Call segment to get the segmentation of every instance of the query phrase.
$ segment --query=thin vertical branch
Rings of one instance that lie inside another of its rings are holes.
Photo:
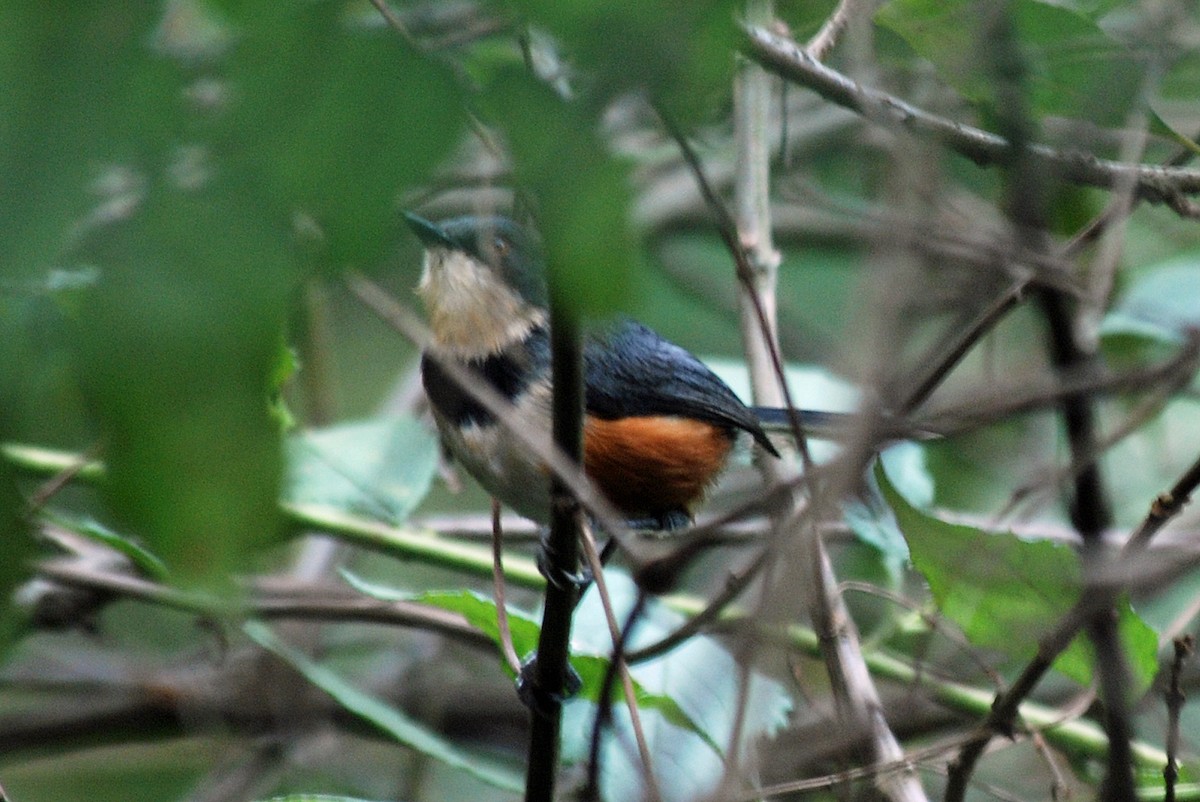
[[[568,579],[577,574],[581,508],[564,482],[554,475],[551,487],[551,527],[545,554],[549,574],[535,670],[526,784],[526,802],[553,802],[560,751],[561,720],[566,678],[569,667],[569,640],[573,611],[578,598],[578,587]],[[553,392],[553,437],[555,445],[575,464],[582,464],[583,379],[582,348],[576,320],[557,297],[551,302],[551,348]]]
[[[1181,712],[1186,699],[1180,683],[1183,665],[1194,649],[1194,640],[1191,635],[1174,640],[1174,657],[1171,668],[1169,686],[1166,696],[1166,703],[1168,715],[1168,728],[1166,740],[1167,764],[1163,770],[1165,789],[1165,802],[1175,802],[1176,786],[1178,779],[1178,763],[1177,758],[1179,742]]]
[[[793,408],[778,346],[776,312],[777,271],[781,258],[771,239],[769,124],[770,120],[770,77],[758,64],[740,63],[734,89],[735,132],[737,152],[734,205],[737,241],[731,244],[744,288],[741,299],[743,341],[756,404]],[[879,694],[866,667],[856,628],[840,595],[835,574],[816,525],[816,519],[794,509],[780,517],[781,532],[797,527],[802,517],[810,521],[802,550],[793,554],[809,568],[810,589],[809,600],[810,615],[822,637],[822,651],[843,723],[868,733],[874,764],[903,759],[903,750],[886,722]],[[914,773],[907,771],[880,778],[880,788],[891,800],[914,802],[927,798]],[[746,19],[749,25],[769,26],[775,16],[771,0],[747,0]],[[777,482],[794,478],[794,469],[785,463],[763,464],[764,475]],[[794,421],[798,445],[807,475],[811,475],[812,463],[803,433]],[[780,591],[781,582],[764,584],[764,592]],[[829,21],[831,31],[845,26],[845,20]],[[720,206],[711,192],[704,192],[711,205]],[[694,167],[703,190],[705,183],[698,164]],[[835,14],[848,12],[843,4]],[[830,33],[830,44],[837,33]]]
[[[503,657],[513,673],[519,675],[521,668],[520,659],[516,652],[512,639],[506,604],[505,581],[503,570],[503,532],[501,520],[501,502],[497,499],[492,499],[492,543],[494,598],[496,607],[498,636]]]
[[[744,252],[750,270],[744,281],[748,286],[740,298],[743,343],[746,353],[753,396],[756,403],[767,406],[781,406],[783,393],[771,369],[771,351],[778,351],[776,286],[780,255],[772,240],[770,204],[770,143],[771,107],[770,77],[760,65],[740,57],[734,85],[735,163],[734,194],[734,215],[739,244]],[[759,25],[769,25],[774,16],[773,0],[749,0],[746,6],[746,21]],[[763,318],[761,324],[751,307],[750,294],[758,298]]]
[[[613,650],[598,701],[588,766],[588,781],[582,799],[599,798],[599,756],[604,725],[611,716],[611,703],[612,687],[616,677],[620,678],[632,730],[644,771],[647,802],[658,802],[662,797],[653,768],[652,758],[637,704],[636,692],[626,657],[628,641],[644,609],[646,598],[645,592],[640,590],[636,601],[627,617],[624,628],[618,623],[604,576],[602,559],[589,526],[585,524],[581,529],[581,546],[599,596],[613,645]]]
[[[1026,102],[1025,65],[1015,41],[1010,4],[1001,3],[991,7],[980,33],[995,81],[1000,133],[1009,144],[1010,152],[1004,162],[1007,188],[1006,211],[1022,247],[1040,250],[1045,219],[1045,181],[1030,156],[1034,130]],[[1130,723],[1124,697],[1127,688],[1126,671],[1118,637],[1114,590],[1094,585],[1090,580],[1085,584],[1084,597],[1074,611],[1085,625],[1096,651],[1095,665],[1105,710],[1105,730],[1109,740],[1108,768],[1102,788],[1102,799],[1128,801],[1134,798]],[[1072,463],[1076,468],[1073,491],[1069,503],[1069,517],[1084,542],[1082,559],[1088,576],[1104,557],[1102,538],[1112,519],[1095,451],[1097,439],[1095,413],[1087,393],[1065,394],[1060,405]],[[1053,657],[1067,646],[1079,626],[1067,621],[1056,628],[1052,642],[1039,647],[1039,660],[1029,666],[1009,693],[998,697],[981,736],[967,745],[949,769],[946,797],[949,802],[963,799],[971,772],[993,732],[1011,726],[1017,703],[1040,678]],[[1091,359],[1077,338],[1076,319],[1068,297],[1058,289],[1042,287],[1037,297],[1047,326],[1048,348],[1052,365],[1059,373],[1077,370]]]

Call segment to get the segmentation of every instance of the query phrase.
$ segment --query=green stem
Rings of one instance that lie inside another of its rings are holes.
[[[299,527],[320,530],[353,543],[401,558],[419,559],[484,578],[492,577],[490,548],[479,548],[433,535],[394,527],[332,508],[283,503],[282,512]],[[907,685],[920,683],[932,699],[950,709],[973,716],[985,716],[994,701],[994,691],[945,680],[921,672],[899,657],[878,650],[863,655],[869,671],[876,677]],[[1048,741],[1067,751],[1100,759],[1106,757],[1109,744],[1101,727],[1082,718],[1060,723],[1061,713],[1052,707],[1026,701],[1017,708],[1020,721],[1030,729],[1042,729]],[[97,461],[85,461],[77,454],[27,445],[5,444],[0,445],[0,455],[17,469],[33,475],[50,476],[82,466],[76,478],[93,483],[103,478],[104,466]],[[542,588],[545,583],[532,560],[506,556],[504,567],[508,582],[530,588]],[[813,630],[793,625],[782,633],[787,645],[798,652],[816,658],[820,656],[819,642]],[[1160,770],[1168,760],[1163,750],[1136,739],[1131,746],[1137,766]],[[674,595],[661,598],[668,607],[684,615],[697,615],[707,604],[701,597]],[[731,609],[721,619],[722,625],[745,624],[745,614]],[[180,597],[181,606],[194,610],[198,599]],[[1180,785],[1176,799],[1184,799]]]

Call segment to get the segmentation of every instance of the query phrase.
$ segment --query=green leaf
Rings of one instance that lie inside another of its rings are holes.
[[[392,417],[339,424],[319,430],[310,430],[290,437],[287,444],[288,466],[284,497],[288,503],[324,505],[397,523],[404,521],[426,495],[437,468],[438,448],[436,439],[427,427],[412,418]]]
[[[940,612],[957,625],[971,642],[1023,661],[1033,658],[1039,637],[1049,631],[1076,603],[1082,590],[1078,555],[1069,547],[1048,541],[1025,541],[1011,534],[988,533],[970,526],[948,523],[913,507],[894,487],[882,466],[877,466],[874,474],[908,542],[914,566],[924,575]],[[1134,675],[1135,694],[1141,694],[1149,685],[1157,668],[1157,637],[1123,599],[1119,604],[1121,638]],[[1054,668],[1083,685],[1091,682],[1092,656],[1087,639],[1078,637],[1054,663]]]
[[[723,754],[722,749],[705,730],[698,725],[668,693],[652,693],[635,680],[633,684],[638,711],[657,711],[666,722],[681,730],[697,735],[719,758]],[[574,653],[569,661],[582,680],[582,688],[575,698],[582,701],[598,703],[605,676],[613,662],[606,656]],[[609,703],[618,706],[625,705],[625,695],[619,677],[612,685]]]
[[[583,314],[603,318],[621,306],[628,293],[638,254],[628,220],[631,201],[629,166],[612,157],[595,132],[596,123],[575,104],[567,104],[543,86],[534,83],[525,72],[507,71],[496,78],[481,99],[490,116],[505,129],[520,181],[535,197],[551,286],[556,298]]]
[[[1113,308],[1105,316],[1100,327],[1101,341],[1106,359],[1115,366],[1143,365],[1168,358],[1186,341],[1186,332],[1200,325],[1200,252],[1186,252],[1167,261],[1141,269],[1130,286],[1126,288]]]
[[[465,753],[443,738],[378,698],[356,688],[331,670],[314,662],[305,654],[279,639],[269,627],[257,622],[249,622],[242,628],[251,639],[292,666],[316,686],[327,693],[347,710],[413,750],[453,768],[461,770],[488,784],[506,791],[518,793],[524,789],[523,778],[510,771],[488,765],[477,756]]]
[[[1145,91],[1146,58],[1108,36],[1095,22],[1066,8],[1035,0],[1013,0],[1009,5],[1027,73],[1028,103],[1037,117],[1062,116],[1114,127],[1123,125]],[[877,22],[900,34],[917,53],[937,66],[940,76],[970,101],[989,107],[995,97],[997,77],[987,68],[987,60],[979,57],[983,38],[981,5],[973,0],[891,0],[876,15]]]
[[[0,562],[0,597],[10,600],[18,586],[29,578],[31,561],[36,553],[35,541],[24,522],[24,502],[16,486],[11,468],[7,462],[0,462],[0,540],[5,556]],[[6,603],[0,606],[0,657],[4,656],[17,635],[18,627],[22,620],[20,605]],[[0,434],[4,431],[3,421],[0,417]]]
[[[1116,315],[1158,328],[1175,332],[1178,336],[1183,332],[1200,326],[1200,251],[1184,252],[1166,261],[1141,269],[1134,283],[1123,292],[1114,310]]]
[[[154,24],[161,3],[135,0],[115,6],[58,0],[39,4],[7,0],[0,5],[3,30],[0,39],[0,75],[15,77],[0,83],[0,186],[5,187],[5,207],[0,219],[0,274],[6,278],[40,275],[52,267],[61,267],[65,241],[93,200],[87,196],[87,186],[96,176],[97,165],[109,162],[134,121],[145,130],[158,129],[171,113],[159,100],[177,86],[167,74],[147,68],[144,37]],[[140,74],[144,95],[133,97],[126,89],[131,80]]]
[[[267,395],[281,334],[284,301],[292,283],[284,243],[270,225],[265,226],[235,182],[216,181],[194,191],[162,186],[141,199],[129,216],[92,230],[84,247],[103,275],[88,294],[80,314],[75,357],[86,395],[106,442],[107,482],[102,489],[125,529],[145,540],[177,576],[192,580],[226,576],[234,570],[244,570],[253,548],[279,538],[278,502],[281,459],[278,430],[268,410]]]
[[[499,646],[500,638],[495,601],[477,592],[465,591],[429,591],[407,597],[414,601],[461,614],[474,626],[489,637]],[[540,634],[540,625],[533,617],[509,607],[507,611],[510,632],[514,650],[519,655],[526,655],[536,650]]]
[[[567,3],[551,0],[519,0],[516,4],[534,24],[547,30],[563,43],[568,62],[582,66],[580,82],[595,97],[595,108],[603,107],[602,100],[633,90],[647,92],[656,102],[663,103],[684,123],[699,116],[728,94],[733,68],[734,22],[740,6],[730,0],[698,0],[687,3],[647,3],[636,0],[577,0]]]
[[[729,744],[737,708],[740,672],[732,656],[714,639],[697,635],[662,657],[633,666],[631,672],[640,696],[647,695],[655,701],[643,709],[642,722],[654,761],[658,784],[670,800],[702,798],[720,778],[726,762],[721,753]],[[627,709],[619,702],[612,710],[617,735],[608,734],[602,747],[603,786],[606,799],[639,799],[641,766],[636,755],[626,749],[631,735]],[[784,689],[775,681],[752,671],[744,709],[742,749],[785,726],[792,703]],[[572,651],[577,654],[606,654],[612,650],[611,636],[595,589],[586,594],[577,608],[572,633]],[[592,702],[576,698],[564,708],[563,758],[570,763],[582,760],[587,753],[596,708]],[[651,599],[630,640],[630,649],[650,644],[681,625],[683,617]],[[625,621],[638,592],[629,577],[610,569],[605,575],[618,621]],[[599,671],[600,666],[582,666],[581,673]]]
[[[396,222],[395,198],[405,185],[428,174],[456,141],[465,121],[462,97],[446,68],[414,51],[396,32],[384,25],[365,25],[361,17],[344,13],[342,3],[248,3],[230,12],[239,36],[227,71],[233,107],[216,122],[221,154],[261,176],[261,196],[285,221],[298,211],[316,223],[335,263],[373,264],[386,253]]]
[[[343,571],[343,576],[357,589],[375,598],[386,601],[407,600],[462,614],[470,624],[488,636],[500,647],[496,601],[473,591],[430,591],[417,594],[408,594],[369,584]],[[652,693],[635,680],[634,689],[639,710],[654,710],[661,714],[668,723],[700,737],[719,757],[722,748],[666,693]],[[582,687],[573,699],[594,702],[598,701],[606,672],[612,662],[606,655],[577,653],[571,654],[570,661],[582,681]],[[538,645],[540,626],[534,618],[510,608],[508,614],[510,633],[514,650],[519,656],[535,652]],[[619,682],[612,687],[611,703],[624,704],[624,694]]]
[[[360,592],[382,601],[409,601],[425,604],[462,615],[473,626],[489,637],[499,649],[500,637],[495,601],[475,591],[427,591],[415,594],[368,582],[344,569],[340,572],[345,580]],[[541,627],[535,619],[522,612],[510,607],[507,611],[511,638],[514,650],[520,656],[536,651]]]
[[[146,578],[159,582],[169,581],[169,569],[158,557],[143,546],[130,538],[115,532],[96,521],[71,522],[66,520],[57,520],[61,525],[87,538],[105,546],[128,558],[131,564]],[[55,516],[49,516],[54,521]]]

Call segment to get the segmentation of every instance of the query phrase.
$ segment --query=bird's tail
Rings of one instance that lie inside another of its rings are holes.
[[[807,437],[815,437],[821,439],[843,439],[852,428],[855,416],[851,413],[846,413],[810,410],[796,410],[799,422]],[[787,408],[754,406],[751,409],[763,429],[769,433],[778,433],[791,434],[793,425],[790,412]]]
[[[854,432],[856,426],[862,426],[864,422],[856,413],[835,412],[798,409],[797,413],[806,437],[835,441],[844,440]],[[754,406],[750,408],[763,429],[767,433],[791,435],[792,431],[792,418],[787,408]],[[890,441],[909,439],[922,441],[942,437],[940,432],[897,425],[886,438]]]

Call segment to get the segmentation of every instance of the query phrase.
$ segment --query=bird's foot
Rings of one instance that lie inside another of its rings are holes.
[[[538,550],[536,559],[538,570],[550,585],[559,590],[575,589],[579,593],[589,585],[593,578],[591,571],[586,568],[573,572],[564,570],[556,565],[555,553],[549,537],[549,530],[544,530],[540,538],[540,546]]]

